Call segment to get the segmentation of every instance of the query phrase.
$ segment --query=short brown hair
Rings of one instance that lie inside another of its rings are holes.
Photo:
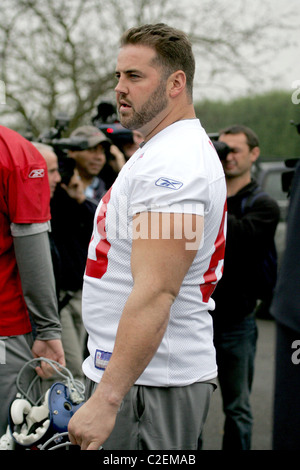
[[[185,33],[162,23],[150,24],[131,28],[122,35],[120,42],[121,47],[130,44],[141,44],[153,48],[156,52],[157,56],[155,60],[164,70],[167,78],[176,70],[182,70],[186,76],[186,81],[187,91],[191,98],[193,93],[193,83],[195,71],[195,61],[191,44]]]
[[[232,135],[237,134],[243,133],[246,137],[248,145],[251,151],[254,148],[259,146],[259,141],[258,137],[254,131],[248,127],[243,125],[236,125],[238,124],[227,127],[219,132],[219,137],[223,134],[227,135],[230,134]]]

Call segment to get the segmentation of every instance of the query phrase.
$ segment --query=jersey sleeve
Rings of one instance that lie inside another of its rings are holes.
[[[210,204],[209,191],[209,185],[205,172],[201,172],[198,168],[185,168],[181,158],[177,164],[176,159],[169,165],[162,159],[156,159],[147,167],[147,171],[139,171],[134,175],[131,194],[131,205],[132,215],[145,211],[195,214],[203,216],[205,209]]]
[[[7,192],[8,196],[7,200],[9,217],[11,222],[19,224],[38,223],[43,223],[50,220],[50,193],[46,163],[42,156],[33,147],[30,151],[22,154],[21,164],[17,164],[12,167],[8,173],[7,186]]]

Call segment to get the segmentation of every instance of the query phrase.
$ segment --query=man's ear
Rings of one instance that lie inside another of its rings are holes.
[[[254,162],[257,160],[260,154],[260,148],[257,146],[255,147],[251,150],[251,161]]]
[[[185,73],[181,70],[179,70],[170,75],[169,79],[168,77],[168,82],[167,89],[171,98],[174,98],[180,94],[186,87],[186,77]]]

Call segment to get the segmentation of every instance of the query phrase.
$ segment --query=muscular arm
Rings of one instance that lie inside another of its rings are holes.
[[[185,220],[179,215],[170,215],[171,239],[154,239],[143,237],[133,240],[131,264],[134,286],[123,311],[116,338],[114,350],[106,370],[94,394],[82,408],[76,413],[69,426],[70,437],[73,443],[78,443],[84,449],[97,449],[107,439],[113,428],[117,412],[124,396],[135,382],[153,357],[162,339],[168,324],[171,306],[178,293],[184,277],[192,262],[197,250],[196,245],[193,250],[187,249],[188,242],[184,222],[191,227],[191,220],[195,229],[197,223],[197,246],[199,246],[203,230],[203,220],[200,216],[185,215]],[[153,223],[150,214],[137,215],[144,234],[153,229]],[[178,227],[182,232],[181,238],[176,238],[174,233],[178,233]]]

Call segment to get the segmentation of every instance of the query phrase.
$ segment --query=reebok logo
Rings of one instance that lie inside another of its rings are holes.
[[[174,180],[169,178],[165,178],[161,177],[155,183],[156,186],[164,187],[169,189],[176,190],[180,189],[183,185],[183,183],[179,181]]]
[[[45,174],[45,170],[43,169],[34,169],[36,170],[32,170],[29,174],[28,177],[31,178],[43,178]]]

